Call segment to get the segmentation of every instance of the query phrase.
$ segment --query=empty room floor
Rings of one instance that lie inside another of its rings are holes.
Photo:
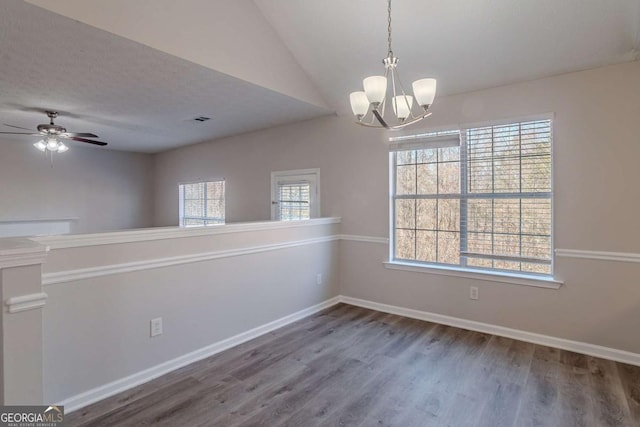
[[[584,355],[500,337],[340,304],[331,308],[248,342],[67,415],[68,425],[106,426],[153,425],[182,426],[333,426],[616,426],[640,426],[640,368]]]

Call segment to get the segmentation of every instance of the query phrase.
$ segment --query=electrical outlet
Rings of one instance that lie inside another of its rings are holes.
[[[471,288],[470,286],[470,293],[469,298],[473,300],[478,300],[479,298],[479,291],[478,287],[476,287],[472,286]]]
[[[153,337],[160,335],[163,333],[162,319],[161,317],[153,319],[150,322],[150,336]]]
[[[317,285],[321,285],[322,283],[322,274],[318,273],[316,277],[316,283]]]

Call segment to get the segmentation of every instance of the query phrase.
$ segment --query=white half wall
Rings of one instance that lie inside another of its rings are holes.
[[[17,220],[20,224],[21,235],[41,234],[43,227],[30,229],[28,220],[37,225],[43,219],[50,223],[60,220],[69,224],[71,233],[84,233],[152,226],[153,204],[153,159],[150,155],[74,146],[66,153],[54,156],[53,166],[32,144],[26,137],[22,142],[0,140],[0,223],[12,222],[15,229]]]
[[[73,409],[178,367],[176,360],[190,363],[224,348],[212,345],[282,319],[338,296],[338,220],[321,219],[288,224],[274,223],[239,225],[224,225],[201,229],[174,229],[138,231],[129,236],[131,241],[126,243],[126,233],[107,233],[103,236],[119,235],[120,243],[106,243],[97,234],[80,246],[76,237],[34,239],[51,247],[43,272],[44,290],[48,296],[43,312],[44,336],[44,401],[49,402],[66,402]],[[150,338],[150,320],[162,316],[164,334]],[[141,239],[147,233],[152,240]]]

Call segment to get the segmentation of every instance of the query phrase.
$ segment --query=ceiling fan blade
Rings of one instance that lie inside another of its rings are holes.
[[[38,133],[32,133],[14,132],[0,132],[0,134],[4,134],[19,135],[24,135],[39,136],[43,136],[42,134]]]
[[[66,132],[62,134],[61,135],[61,136],[69,138],[74,137],[95,138],[98,138],[98,136],[92,133],[78,133]]]
[[[3,124],[4,126],[20,129],[31,131],[33,130],[31,129],[22,127],[8,124],[4,123]]]
[[[108,144],[107,143],[99,141],[95,141],[83,138],[75,137],[71,137],[67,138],[76,141],[88,143],[100,146],[105,146]]]

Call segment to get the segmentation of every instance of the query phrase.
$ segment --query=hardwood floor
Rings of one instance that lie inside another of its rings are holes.
[[[139,426],[143,425],[192,426],[474,426],[640,426],[640,368],[556,349],[340,304],[313,316],[75,412],[67,416],[68,426]]]

